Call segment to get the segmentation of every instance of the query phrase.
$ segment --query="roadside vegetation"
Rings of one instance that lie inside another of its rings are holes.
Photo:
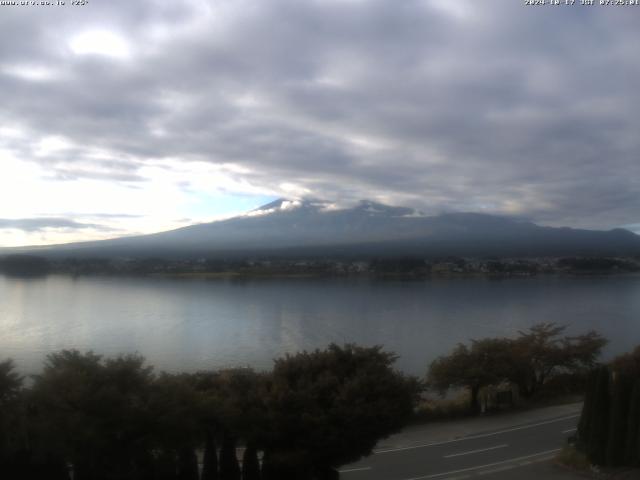
[[[607,365],[602,366],[591,373],[588,380],[587,391],[576,437],[576,447],[592,464],[607,467],[640,467],[640,345],[634,351],[620,356]]]
[[[439,409],[447,416],[478,413],[493,409],[513,406],[517,404],[548,401],[550,397],[584,393],[589,371],[596,366],[601,352],[607,341],[594,330],[578,336],[563,335],[567,327],[549,323],[541,323],[519,333],[516,338],[488,338],[473,340],[468,344],[458,344],[450,354],[438,358],[431,363],[427,375],[427,384],[430,389],[449,399],[448,402],[440,402]],[[429,409],[432,409],[432,417],[437,415],[430,406],[439,402],[432,400],[423,404],[423,418],[429,418]],[[466,398],[466,405],[461,405],[460,398]]]
[[[417,379],[401,374],[392,368],[396,357],[378,347],[369,348],[331,345],[328,349],[304,352],[278,359],[270,372],[261,372],[245,369],[206,371],[189,374],[158,374],[138,355],[104,358],[91,352],[63,351],[48,356],[42,372],[27,385],[11,361],[0,362],[0,479],[99,480],[249,480],[328,479],[339,478],[336,468],[370,453],[378,440],[402,428],[411,418],[421,387]]]
[[[67,350],[49,355],[40,373],[27,380],[19,375],[12,360],[0,361],[0,479],[96,480],[326,480],[339,478],[337,468],[370,454],[378,441],[413,421],[449,418],[524,404],[533,405],[551,396],[569,392],[586,396],[574,447],[563,451],[562,458],[571,465],[640,466],[640,347],[604,366],[597,362],[606,340],[594,331],[575,336],[565,335],[565,327],[543,322],[511,338],[485,338],[456,346],[451,353],[432,361],[425,383],[392,368],[397,356],[378,347],[365,348],[349,344],[277,358],[271,371],[259,372],[249,369],[227,369],[174,374],[156,372],[138,355],[106,358],[96,354]],[[425,387],[443,398],[424,395]]]

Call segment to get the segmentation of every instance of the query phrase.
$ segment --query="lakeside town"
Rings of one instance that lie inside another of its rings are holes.
[[[359,276],[419,278],[428,277],[477,275],[482,276],[530,276],[550,274],[611,274],[640,272],[640,257],[573,257],[507,258],[474,258],[452,257],[429,259],[413,257],[393,257],[368,259],[329,258],[323,259],[269,258],[225,259],[199,258],[195,259],[137,258],[73,258],[50,260],[40,257],[24,255],[11,255],[0,259],[0,270],[8,274],[34,274],[55,273],[75,275],[106,274],[113,275],[153,275],[215,277],[252,276]]]

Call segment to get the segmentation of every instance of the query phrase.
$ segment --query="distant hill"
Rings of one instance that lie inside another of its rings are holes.
[[[482,256],[515,257],[597,255],[603,256],[640,254],[640,236],[623,229],[597,231],[563,228],[542,227],[530,222],[504,217],[473,213],[459,213],[424,216],[412,208],[394,207],[366,201],[350,209],[329,209],[325,203],[313,201],[289,201],[281,199],[238,217],[149,235],[44,247],[20,248],[20,252],[55,258],[120,257],[134,258],[263,257],[410,256],[432,257],[453,256]]]

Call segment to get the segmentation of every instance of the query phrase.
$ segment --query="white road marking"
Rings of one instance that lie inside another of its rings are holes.
[[[373,469],[370,467],[362,467],[360,468],[355,468],[349,469],[339,470],[339,473],[348,473],[350,472],[365,471]]]
[[[552,454],[551,456],[547,456],[530,460],[524,461],[517,464],[512,464],[497,468],[478,472],[479,477],[480,476],[507,471],[516,468],[520,466],[526,466],[537,463],[548,461],[553,459],[554,457]],[[450,480],[450,478],[445,479]]]
[[[513,469],[513,465],[508,465],[480,472],[478,472],[478,475],[482,476],[483,475],[492,474],[501,472]]]
[[[446,476],[447,475],[452,475],[465,472],[478,470],[499,465],[518,462],[526,459],[548,454],[555,453],[561,450],[559,447],[558,449],[550,450],[529,455],[491,463],[483,465],[470,467],[453,471],[439,473],[416,477],[412,477],[404,480],[422,480]]]
[[[568,430],[564,430],[560,433],[566,434],[567,433],[573,432],[577,430],[577,426],[576,428],[566,429]]]
[[[494,432],[463,437],[446,441],[423,444],[405,447],[392,448],[379,450],[374,451],[374,454],[381,454],[429,447],[449,444],[451,443],[489,437],[502,434],[536,427],[549,424],[563,421],[579,417],[581,415],[579,414],[563,417],[556,419],[540,422],[533,424],[516,427]]]
[[[504,448],[508,447],[508,444],[501,444],[503,445],[499,445],[491,447],[480,449],[464,452],[446,455],[443,456],[443,458],[450,458],[467,455],[484,452],[497,449]]]

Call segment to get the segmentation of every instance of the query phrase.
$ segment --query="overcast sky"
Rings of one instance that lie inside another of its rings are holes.
[[[279,197],[297,198],[309,196],[343,204],[363,199],[419,208],[428,214],[446,211],[474,211],[522,216],[542,224],[608,229],[622,225],[640,231],[640,122],[640,7],[597,6],[525,6],[521,0],[135,0],[90,0],[86,6],[74,6],[67,0],[65,6],[0,6],[0,246],[61,242],[163,230],[244,211]]]

